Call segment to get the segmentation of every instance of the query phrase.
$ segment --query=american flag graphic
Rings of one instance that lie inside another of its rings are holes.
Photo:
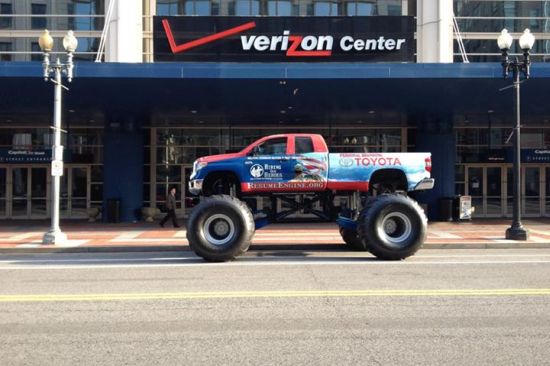
[[[312,173],[310,174],[325,175],[322,173],[326,173],[327,168],[327,164],[326,161],[314,158],[302,156],[301,156],[297,158],[297,162],[301,164],[307,172]]]

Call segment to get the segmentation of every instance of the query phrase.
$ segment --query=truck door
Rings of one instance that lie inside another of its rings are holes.
[[[291,167],[293,172],[293,176],[288,183],[296,183],[289,185],[293,191],[321,191],[326,188],[328,167],[327,154],[322,152],[315,152],[313,142],[311,136],[296,136],[294,142],[293,154],[290,155]]]
[[[263,192],[286,191],[285,183],[289,181],[293,176],[293,171],[291,167],[291,160],[288,154],[288,137],[276,137],[265,141],[258,145],[251,151],[245,161],[245,169],[244,176],[248,177],[247,181],[250,192]]]

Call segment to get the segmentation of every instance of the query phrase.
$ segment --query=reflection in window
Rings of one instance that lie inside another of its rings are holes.
[[[274,138],[264,142],[257,147],[257,151],[259,155],[270,155],[285,154],[287,150],[287,138]]]
[[[157,0],[156,13],[159,16],[166,16],[181,15],[183,14],[182,7],[182,1],[176,0]]]
[[[43,29],[47,28],[47,19],[44,17],[32,17],[31,20],[31,28],[34,29]],[[46,4],[33,4],[32,3],[31,8],[32,15],[42,15],[46,14]]]
[[[366,2],[347,2],[346,7],[347,15],[350,16],[370,16],[375,15],[375,12],[376,8],[375,4]]]
[[[334,2],[318,1],[314,3],[314,15],[317,16],[334,16],[338,15],[338,3]]]
[[[38,42],[32,42],[31,45],[31,61],[42,61],[43,55],[42,57],[42,52],[39,46]]]
[[[78,0],[73,0],[72,3],[68,4],[68,15],[87,15],[91,16],[101,14],[103,13],[103,0],[90,0],[86,1]],[[97,30],[103,28],[103,21],[101,18],[91,17],[68,17],[68,29],[79,30]]]
[[[236,2],[235,11],[235,15],[239,16],[254,15],[259,15],[259,1],[255,0],[237,0]]]
[[[11,61],[12,57],[12,56],[9,52],[13,51],[12,50],[12,43],[10,42],[0,42],[0,61]]]
[[[269,0],[271,1],[268,1],[268,15],[288,16],[295,15],[299,15],[297,14],[292,14],[292,8],[293,8],[290,1]]]
[[[6,29],[11,28],[12,24],[12,18],[10,17],[5,17],[1,15],[11,15],[12,13],[12,4],[7,3],[3,3],[1,4],[0,5],[0,29]]]

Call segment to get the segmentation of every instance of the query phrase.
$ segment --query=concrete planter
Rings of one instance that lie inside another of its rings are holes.
[[[94,222],[96,221],[98,216],[99,216],[100,210],[98,207],[91,207],[86,210],[88,218],[88,222]]]
[[[142,215],[145,221],[148,222],[153,222],[154,220],[154,216],[158,213],[160,213],[160,210],[158,208],[150,207],[143,207],[142,210]]]

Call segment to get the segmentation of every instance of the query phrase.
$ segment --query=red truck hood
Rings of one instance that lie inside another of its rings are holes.
[[[207,163],[221,161],[225,160],[239,157],[243,156],[243,152],[239,152],[237,153],[232,153],[224,154],[212,155],[199,158],[198,161],[203,162],[209,162]]]

